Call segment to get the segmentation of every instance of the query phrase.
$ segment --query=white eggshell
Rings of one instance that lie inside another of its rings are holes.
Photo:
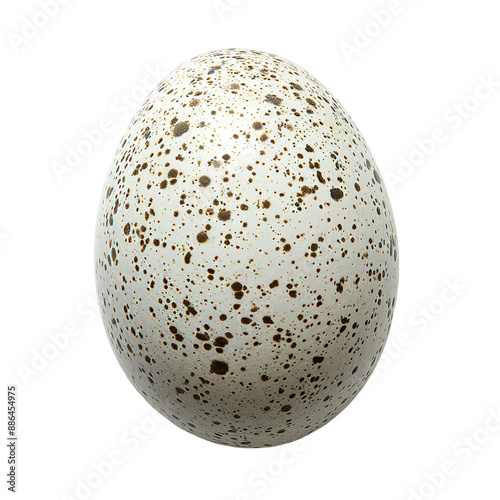
[[[278,445],[303,437],[329,422],[352,401],[373,371],[386,340],[394,310],[398,278],[396,230],[387,193],[372,154],[351,118],[328,90],[306,71],[282,58],[258,51],[230,49],[199,55],[178,68],[160,83],[136,114],[118,148],[103,190],[96,228],[95,267],[99,302],[105,327],[116,356],[130,381],[154,408],[184,430],[214,442],[233,446],[258,447]]]

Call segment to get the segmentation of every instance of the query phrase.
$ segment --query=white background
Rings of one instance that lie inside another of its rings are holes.
[[[417,500],[421,498],[498,500],[500,496],[500,379],[498,222],[500,111],[499,9],[493,0],[368,0],[348,1],[194,0],[190,1],[46,0],[50,17],[36,0],[2,2],[0,19],[2,60],[0,224],[2,364],[5,413],[7,384],[18,385],[18,499],[116,498],[195,499],[330,499]],[[398,228],[401,262],[400,287],[394,322],[384,356],[368,385],[345,411],[325,427],[291,446],[252,450],[221,447],[188,434],[156,415],[123,375],[110,347],[94,302],[93,232],[100,191],[115,149],[132,116],[157,81],[189,58],[210,50],[230,47],[256,48],[286,57],[308,70],[330,89],[353,117],[372,150],[389,189]],[[67,162],[70,149],[86,153]],[[7,449],[3,445],[2,464],[7,462]],[[3,473],[2,490],[8,489]]]

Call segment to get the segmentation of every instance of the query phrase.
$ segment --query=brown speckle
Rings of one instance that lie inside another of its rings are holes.
[[[182,135],[188,131],[189,129],[189,122],[185,121],[186,122],[180,122],[176,124],[173,131],[173,136],[178,137]]]
[[[280,106],[282,102],[282,99],[272,94],[268,94],[267,96],[266,94],[265,102],[271,103],[275,105],[276,106]]]
[[[228,221],[231,217],[231,211],[224,209],[223,209],[219,211],[218,216],[219,220],[224,221]]]
[[[209,186],[211,182],[210,178],[207,176],[201,176],[199,179],[200,186],[205,187]]]
[[[338,201],[343,198],[344,194],[342,190],[338,188],[333,188],[330,190],[330,194],[333,200]]]
[[[199,243],[203,243],[207,241],[208,240],[208,236],[206,232],[205,233],[204,231],[197,234],[197,240]]]
[[[225,375],[228,371],[228,364],[224,361],[217,360],[213,360],[211,364],[210,371],[210,373],[214,373],[218,375]]]

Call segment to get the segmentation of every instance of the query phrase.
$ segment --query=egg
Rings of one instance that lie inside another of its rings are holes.
[[[120,143],[106,179],[98,211],[95,240],[95,269],[98,298],[103,322],[113,350],[125,374],[140,394],[164,417],[191,434],[216,443],[238,447],[268,447],[294,441],[322,427],[349,405],[373,372],[387,338],[394,310],[398,283],[398,246],[393,214],[380,171],[362,135],[338,100],[315,78],[299,66],[283,58],[256,50],[226,49],[199,55],[179,67],[161,82],[134,116]]]

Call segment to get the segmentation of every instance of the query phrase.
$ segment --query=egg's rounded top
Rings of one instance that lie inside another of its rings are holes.
[[[108,335],[122,367],[133,384],[154,407],[184,430],[215,442],[237,446],[268,446],[295,440],[324,425],[350,403],[372,373],[387,337],[394,309],[398,278],[398,256],[395,224],[384,183],[371,152],[349,115],[331,93],[307,71],[281,57],[253,50],[226,49],[197,56],[168,75],[149,96],[131,122],[119,146],[107,178],[98,215],[96,235],[96,272],[99,301]]]

